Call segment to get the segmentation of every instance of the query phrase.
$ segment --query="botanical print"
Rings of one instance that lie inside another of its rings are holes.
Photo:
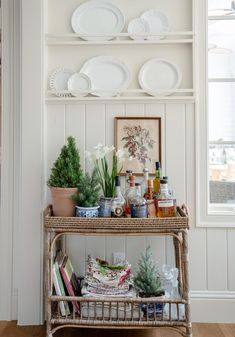
[[[123,150],[128,154],[129,160],[124,160],[122,172],[123,174],[127,170],[132,170],[136,174],[140,174],[143,172],[143,168],[146,167],[149,169],[150,174],[154,174],[155,170],[155,162],[160,160],[160,150],[161,146],[160,133],[161,122],[160,118],[141,118],[135,117],[131,118],[125,117],[116,118],[116,146],[117,150]]]
[[[125,125],[123,129],[124,133],[125,131],[126,136],[122,137],[121,141],[123,145],[124,149],[127,149],[130,158],[134,159],[136,158],[139,162],[145,166],[146,162],[149,161],[151,162],[151,158],[148,155],[148,149],[153,149],[153,148],[155,141],[151,139],[149,130],[148,130],[140,125],[135,125],[131,126]]]

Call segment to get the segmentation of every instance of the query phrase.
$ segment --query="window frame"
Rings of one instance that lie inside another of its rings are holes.
[[[208,14],[208,0],[195,1],[194,11],[195,46],[195,59],[197,72],[196,75],[196,89],[197,93],[196,106],[196,185],[196,223],[198,227],[221,227],[226,228],[235,227],[235,213],[232,206],[230,212],[229,209],[230,205],[226,206],[227,212],[217,207],[217,211],[209,211],[209,128],[208,94],[208,85],[209,81],[208,76]],[[229,80],[226,82],[233,82]]]

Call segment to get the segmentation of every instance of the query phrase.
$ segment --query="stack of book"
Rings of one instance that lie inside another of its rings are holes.
[[[55,288],[55,292],[57,296],[81,296],[80,288],[77,277],[76,277],[73,266],[68,256],[66,255],[60,250],[56,255],[55,260],[53,266],[52,274],[54,287]],[[66,301],[59,301],[59,307],[61,316],[67,316],[71,314],[73,310],[79,314],[80,312],[80,306],[77,301],[73,301],[73,307],[70,301],[71,305]]]

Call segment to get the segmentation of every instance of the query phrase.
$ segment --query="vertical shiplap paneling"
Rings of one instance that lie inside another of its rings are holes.
[[[71,136],[75,137],[80,153],[81,162],[81,166],[84,171],[85,167],[85,104],[71,104],[66,106],[65,129],[66,137]],[[85,240],[84,236],[72,235],[66,237],[66,250],[74,266],[77,275],[84,275],[85,269]]]
[[[161,147],[162,157],[161,164],[163,167],[163,171],[164,169],[165,157],[165,105],[163,104],[151,103],[153,104],[146,104],[145,107],[145,116],[148,117],[160,117],[161,119]],[[150,237],[146,237],[146,246],[150,246],[154,257],[158,262],[160,270],[162,267],[162,265],[166,263],[166,238],[162,236],[154,236]]]
[[[58,156],[60,152],[61,148],[65,142],[65,106],[60,104],[56,105],[48,105],[47,110],[47,157],[46,181],[50,174],[51,167]],[[47,201],[50,197],[50,194],[48,194]]]
[[[86,150],[92,150],[94,146],[96,146],[100,142],[104,145],[106,140],[105,137],[105,122],[106,124],[105,115],[105,104],[86,104],[86,119],[85,123],[86,135],[86,142],[85,146]],[[86,259],[88,254],[90,254],[95,257],[100,256],[101,258],[105,258],[105,238],[103,237],[94,236],[94,237],[85,237],[86,243],[86,253],[85,251]],[[91,166],[86,160],[86,170],[91,173]]]
[[[208,290],[213,291],[227,291],[227,236],[226,229],[212,229],[207,228],[207,262],[208,284]]]
[[[66,137],[70,136],[71,135],[76,138],[77,145],[80,152],[81,166],[84,171],[85,167],[85,141],[86,137],[85,132],[85,105],[83,104],[69,104],[71,105],[66,105],[66,120],[65,124],[66,128]]]
[[[235,229],[227,229],[227,237],[228,243],[227,241],[228,253],[228,290],[231,291],[235,291]]]
[[[207,290],[207,263],[206,258],[207,254],[206,249],[206,228],[198,229],[193,229],[189,231],[189,252],[190,260],[189,258],[190,264],[190,290],[198,290],[202,291]]]
[[[141,237],[137,236],[138,237],[127,237],[126,239],[126,243],[127,257],[133,266],[136,266],[139,258],[140,253],[145,249],[146,245],[146,241],[145,237]],[[145,108],[144,104],[140,104],[128,103],[125,106],[126,112],[126,116],[129,117],[144,117],[145,109]]]
[[[126,238],[122,236],[118,236],[112,237],[108,236],[107,238],[106,236],[106,258],[108,261],[112,263],[113,253],[114,252],[121,252],[126,254],[125,239]]]
[[[166,137],[166,141],[165,156],[166,160],[165,165],[165,173],[169,178],[169,182],[174,191],[175,195],[177,199],[177,203],[180,204],[185,201],[186,196],[185,189],[185,168],[186,164],[185,157],[185,104],[166,104],[166,119],[165,123],[166,127],[165,133]],[[173,242],[172,238],[168,237],[166,241],[167,245],[167,263],[173,265],[175,261],[174,257]]]
[[[125,113],[127,117],[131,117],[144,116],[145,107],[144,104],[127,103],[125,106]]]
[[[105,122],[106,131],[105,129],[106,137],[106,145],[108,146],[115,145],[114,132],[115,126],[115,117],[123,117],[125,114],[125,108],[124,104],[118,104],[108,103],[110,104],[106,104],[105,114],[106,124]],[[110,262],[112,262],[112,253],[115,252],[124,252],[125,254],[125,237],[119,237],[113,236],[115,237],[108,236],[106,239],[106,259]]]

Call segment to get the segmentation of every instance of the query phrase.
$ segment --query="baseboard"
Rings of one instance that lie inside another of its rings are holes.
[[[235,291],[190,291],[191,303],[191,314],[193,323],[194,322],[213,323],[235,323]]]

